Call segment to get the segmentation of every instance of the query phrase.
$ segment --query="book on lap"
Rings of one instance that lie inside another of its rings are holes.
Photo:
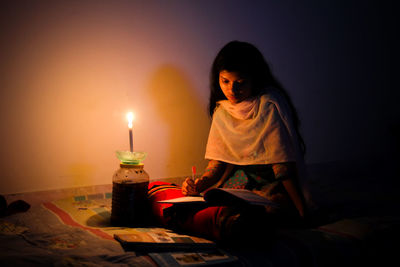
[[[277,206],[277,204],[271,201],[266,198],[246,189],[217,188],[213,188],[208,190],[201,196],[192,196],[182,197],[165,200],[157,201],[160,203],[180,204],[191,203],[206,203],[210,205],[230,205],[241,204],[260,205],[264,205]]]

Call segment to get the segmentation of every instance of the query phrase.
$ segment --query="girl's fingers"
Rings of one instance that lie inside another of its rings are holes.
[[[182,185],[182,193],[185,195],[193,195],[197,194],[195,187],[195,184],[191,178],[186,178]]]
[[[194,181],[190,178],[186,178],[185,181],[187,184],[193,187],[195,185]]]

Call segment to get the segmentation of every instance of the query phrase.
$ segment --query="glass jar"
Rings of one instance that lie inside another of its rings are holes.
[[[149,220],[150,211],[147,197],[149,180],[149,176],[144,169],[144,164],[141,163],[137,164],[127,164],[121,163],[119,169],[114,173],[113,178],[111,224],[114,226],[145,227]]]

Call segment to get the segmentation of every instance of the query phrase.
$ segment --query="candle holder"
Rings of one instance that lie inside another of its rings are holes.
[[[116,151],[117,158],[120,160],[120,166],[118,170],[116,170],[113,176],[112,204],[111,217],[111,225],[116,226],[144,227],[148,224],[150,215],[149,214],[150,209],[147,197],[149,180],[149,176],[144,169],[144,164],[140,163],[146,158],[147,153],[145,152]]]
[[[124,164],[139,164],[146,158],[147,154],[146,152],[137,152],[123,151],[120,150],[116,151],[117,158]]]

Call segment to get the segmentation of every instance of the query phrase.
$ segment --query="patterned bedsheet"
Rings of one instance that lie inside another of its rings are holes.
[[[136,255],[135,252],[125,252],[117,241],[112,238],[112,233],[119,230],[124,232],[124,229],[117,229],[103,226],[109,209],[108,196],[102,198],[90,199],[82,196],[63,199],[32,206],[27,212],[15,214],[0,219],[0,266],[155,266],[149,257]]]
[[[313,180],[312,189],[318,203],[328,214],[328,220],[322,224],[308,229],[280,229],[275,237],[268,240],[259,240],[255,236],[253,244],[245,244],[239,248],[223,248],[240,259],[234,266],[350,266],[384,266],[397,255],[398,242],[400,235],[399,196],[396,192],[398,187],[388,181],[379,184],[378,179],[358,175],[349,180],[335,167],[336,173],[332,170],[328,172],[332,176],[319,180]],[[69,196],[58,198],[54,196],[42,203],[37,202],[26,212],[0,218],[0,266],[157,266],[148,256],[129,251],[124,251],[120,244],[112,238],[114,233],[131,233],[137,231],[152,231],[157,229],[111,227],[109,224],[111,200],[111,185],[99,191],[90,190],[85,193],[78,192]],[[317,172],[318,178],[323,175]],[[371,186],[367,187],[366,180]]]

